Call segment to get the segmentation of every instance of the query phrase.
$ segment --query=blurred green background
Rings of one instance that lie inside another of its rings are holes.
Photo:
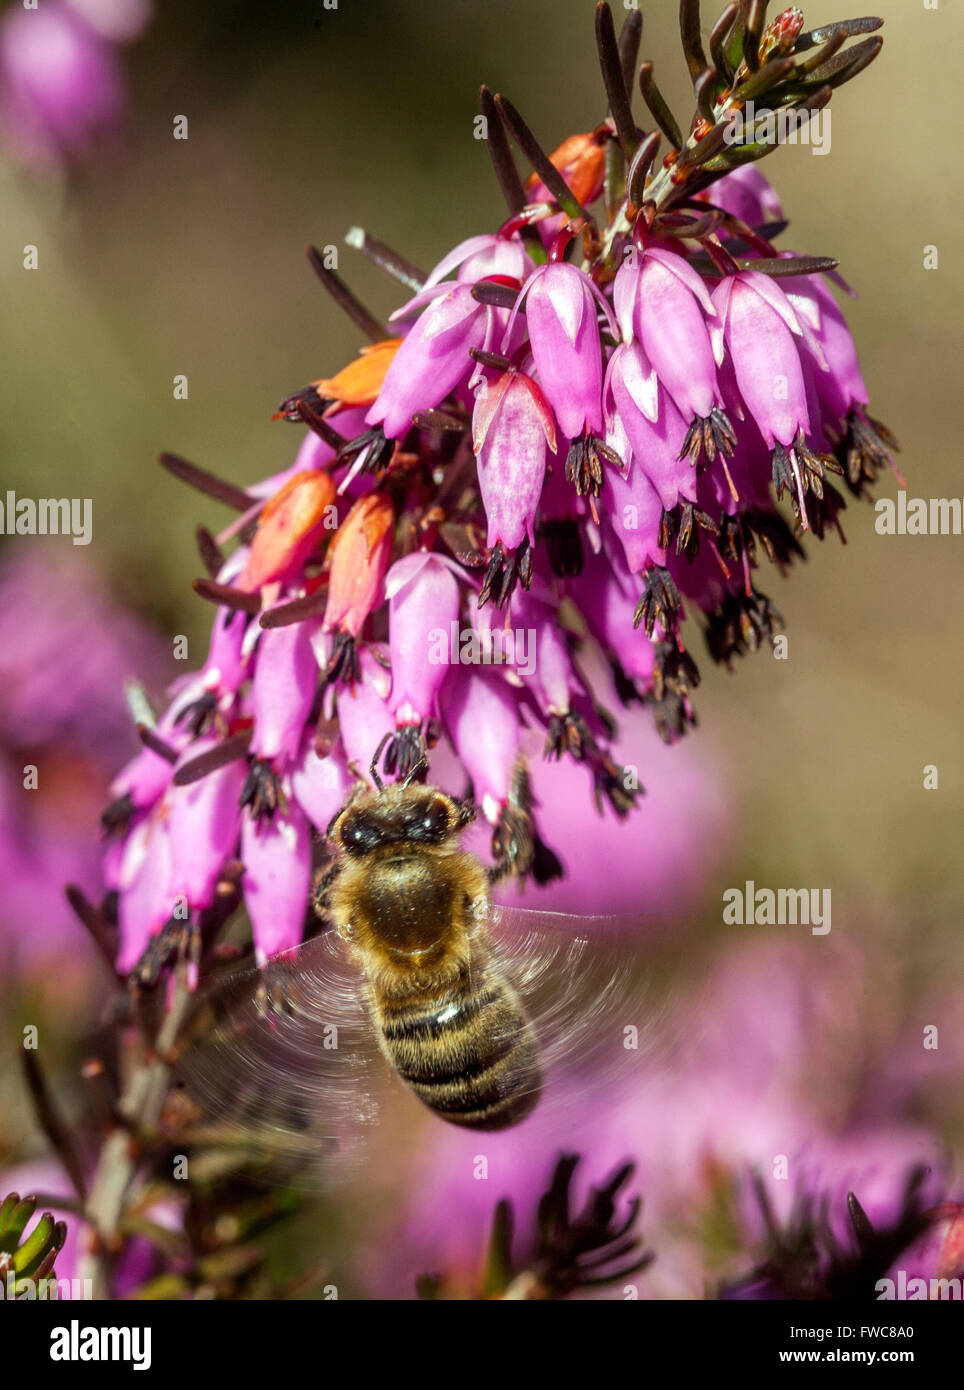
[[[30,496],[89,495],[95,504],[91,560],[106,568],[119,595],[169,634],[188,633],[195,665],[203,659],[211,611],[189,588],[200,569],[192,533],[199,520],[215,530],[231,517],[160,471],[156,453],[171,449],[243,485],[288,465],[302,432],[269,418],[283,396],[315,377],[333,374],[360,346],[357,332],[326,297],[304,260],[305,243],[335,244],[358,223],[427,269],[457,240],[497,226],[504,213],[483,143],[472,138],[479,81],[509,94],[548,147],[599,122],[606,110],[592,48],[592,0],[340,0],[337,10],[300,0],[280,5],[162,0],[151,28],[127,56],[131,110],[121,148],[68,180],[0,168],[5,244],[0,266],[5,348],[0,390],[2,486]],[[733,675],[712,668],[692,623],[689,637],[704,674],[695,744],[726,771],[733,840],[707,896],[707,934],[717,941],[719,892],[742,882],[832,887],[834,931],[862,935],[908,989],[959,970],[962,890],[962,537],[878,537],[872,507],[851,502],[843,519],[847,541],[808,542],[809,560],[786,582],[764,568],[759,581],[787,618],[789,660],[758,653]],[[898,435],[910,496],[964,496],[958,439],[962,190],[956,102],[964,20],[949,0],[931,12],[918,0],[879,0],[873,8],[886,19],[883,57],[834,98],[831,153],[785,147],[764,164],[792,224],[782,243],[804,253],[833,254],[860,297],[846,306],[871,394],[871,410]],[[652,57],[664,92],[685,120],[692,106],[671,0],[644,3],[643,56]],[[402,295],[356,253],[342,246],[341,270],[376,312],[388,314]],[[840,0],[817,0],[804,10],[809,25],[841,18]],[[22,270],[22,246],[38,245],[40,270]],[[939,790],[923,790],[924,765],[938,765]],[[172,378],[188,376],[189,400],[173,400]],[[171,138],[176,115],[189,117],[189,140]],[[938,246],[939,269],[924,269],[924,247]],[[889,475],[876,495],[896,495]]]

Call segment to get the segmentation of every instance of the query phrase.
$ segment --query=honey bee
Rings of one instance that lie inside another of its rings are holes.
[[[373,766],[376,788],[352,799],[330,824],[329,836],[339,857],[323,898],[332,922],[365,975],[369,1007],[381,1049],[402,1080],[423,1103],[447,1122],[480,1130],[504,1129],[521,1121],[538,1104],[542,1083],[537,1039],[517,993],[494,958],[488,928],[491,907],[489,875],[478,859],[460,847],[460,833],[474,817],[474,809],[441,791],[414,781],[419,763],[401,783],[384,786]]]
[[[328,929],[262,968],[241,970],[199,1001],[194,1045],[185,1049],[178,1072],[187,1097],[202,1118],[193,1138],[263,1153],[273,1182],[284,1167],[284,1181],[330,1186],[358,1158],[381,1115],[373,1063],[378,1057],[437,1118],[473,1130],[502,1130],[523,1122],[549,1094],[565,1107],[582,1091],[595,1095],[633,1073],[647,1053],[665,1005],[652,1001],[623,921],[494,905],[491,887],[505,869],[489,869],[460,843],[475,814],[467,802],[418,780],[424,757],[402,781],[385,786],[377,772],[378,754],[369,773],[375,790],[359,787],[327,828],[335,862],[317,885],[316,910]],[[626,1048],[626,1031],[644,1038],[643,1048]]]

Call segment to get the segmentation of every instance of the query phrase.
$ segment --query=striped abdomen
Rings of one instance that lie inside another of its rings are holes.
[[[502,1129],[520,1121],[533,1109],[540,1095],[541,1079],[537,1040],[512,986],[499,973],[489,970],[472,990],[466,978],[438,995],[413,994],[403,999],[378,1000],[375,1011],[384,1049],[403,1080],[422,1102],[450,1123],[481,1129]]]

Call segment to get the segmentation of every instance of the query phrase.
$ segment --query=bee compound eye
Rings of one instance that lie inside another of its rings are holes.
[[[426,834],[434,836],[445,834],[448,830],[449,820],[447,808],[443,802],[436,800],[427,807],[421,819],[421,828]]]

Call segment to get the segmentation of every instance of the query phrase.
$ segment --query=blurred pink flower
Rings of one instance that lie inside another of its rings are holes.
[[[855,949],[764,941],[737,948],[719,962],[704,989],[694,976],[680,1000],[655,1027],[662,1049],[640,1049],[629,1080],[623,1067],[598,1067],[588,1088],[578,1078],[578,1057],[547,1075],[548,1096],[527,1122],[505,1133],[480,1136],[426,1125],[420,1163],[407,1187],[412,1196],[395,1235],[390,1269],[371,1254],[367,1272],[378,1296],[411,1296],[415,1274],[430,1270],[478,1271],[495,1203],[508,1195],[520,1213],[531,1213],[560,1150],[584,1153],[580,1183],[597,1182],[627,1157],[637,1162],[634,1187],[643,1197],[641,1230],[658,1259],[640,1279],[641,1298],[697,1298],[726,1270],[740,1270],[760,1232],[759,1208],[752,1199],[750,1173],[758,1174],[778,1220],[788,1220],[799,1193],[827,1195],[837,1237],[846,1238],[846,1193],[853,1190],[874,1223],[894,1219],[909,1171],[920,1162],[930,1167],[924,1196],[937,1203],[948,1189],[944,1161],[932,1134],[908,1113],[888,1113],[873,1121],[858,1117],[863,1079],[847,1069],[867,1031],[866,963]]]
[[[81,956],[85,937],[64,899],[64,885],[71,881],[96,898],[103,889],[96,830],[110,778],[126,751],[138,746],[124,698],[124,679],[137,674],[151,690],[163,687],[172,672],[161,639],[115,601],[89,561],[56,552],[52,547],[17,541],[0,562],[0,803],[4,828],[0,840],[0,953],[8,964],[38,960],[61,951],[66,943]],[[28,790],[24,768],[37,767],[37,788]]]
[[[55,1261],[54,1275],[58,1281],[71,1281],[72,1287],[58,1282],[58,1296],[62,1299],[83,1298],[83,1286],[72,1282],[80,1280],[82,1259],[89,1228],[84,1220],[54,1202],[42,1201],[37,1212],[28,1223],[25,1234],[29,1235],[43,1212],[49,1210],[55,1218],[66,1223],[66,1239]],[[33,1195],[49,1198],[63,1197],[76,1200],[71,1184],[59,1161],[53,1158],[41,1158],[0,1171],[0,1201],[14,1191],[22,1198]],[[112,1296],[123,1298],[133,1293],[147,1280],[160,1270],[161,1262],[156,1249],[146,1238],[137,1236],[127,1239],[112,1276]],[[174,1201],[156,1202],[144,1211],[151,1221],[170,1232],[180,1230],[180,1213]]]
[[[136,38],[151,15],[147,0],[46,0],[33,10],[12,4],[0,20],[0,117],[6,138],[18,159],[25,164],[47,164],[66,157],[89,156],[101,138],[117,126],[124,112],[124,88],[115,46]]]

